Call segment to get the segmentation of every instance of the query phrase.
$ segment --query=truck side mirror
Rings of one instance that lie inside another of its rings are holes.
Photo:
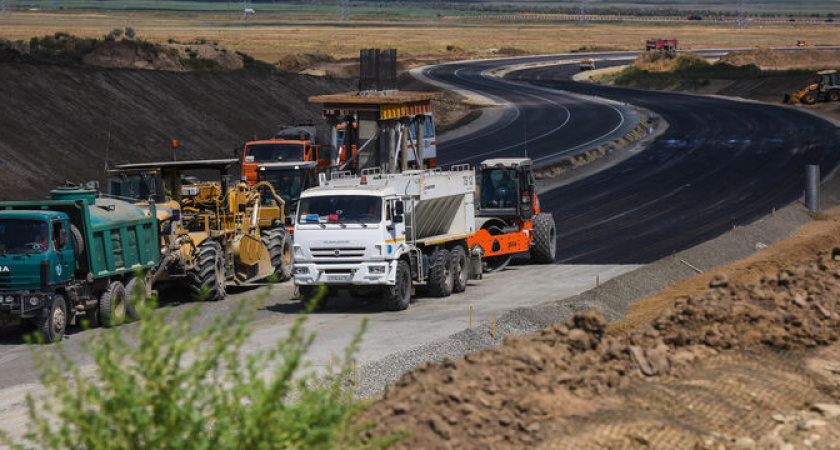
[[[394,205],[394,209],[395,215],[400,216],[404,214],[404,205],[403,201],[399,200],[397,201],[396,201]]]
[[[66,248],[66,247],[68,243],[68,233],[66,228],[61,228],[59,231],[59,247],[62,249]]]

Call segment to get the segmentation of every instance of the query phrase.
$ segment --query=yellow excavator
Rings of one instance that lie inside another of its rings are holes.
[[[786,94],[784,99],[785,103],[793,104],[799,102],[806,105],[812,105],[818,102],[836,101],[840,100],[840,80],[838,80],[838,74],[837,70],[824,70],[818,72],[814,82],[796,93]]]

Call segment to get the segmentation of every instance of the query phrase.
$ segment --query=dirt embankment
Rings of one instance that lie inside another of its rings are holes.
[[[831,448],[837,437],[836,425],[840,424],[840,314],[840,218],[835,214],[805,226],[797,236],[759,252],[756,256],[682,283],[690,284],[641,302],[643,314],[626,327],[609,327],[598,314],[586,313],[530,336],[506,339],[505,345],[467,356],[464,360],[427,364],[407,374],[366,412],[365,418],[379,425],[376,432],[408,430],[413,436],[401,445],[407,448],[761,448]]]
[[[52,188],[66,180],[81,181],[99,179],[103,176],[107,147],[109,164],[169,159],[173,156],[168,143],[173,139],[179,140],[178,159],[229,157],[237,145],[255,135],[264,137],[276,131],[279,125],[319,119],[319,106],[309,104],[307,98],[311,95],[349,90],[353,87],[351,81],[297,75],[238,72],[178,72],[39,65],[12,62],[0,64],[0,165],[4,170],[3,182],[0,186],[0,200],[41,198]]]

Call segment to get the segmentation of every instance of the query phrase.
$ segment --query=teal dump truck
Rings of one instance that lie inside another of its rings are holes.
[[[93,325],[115,326],[138,316],[131,302],[132,294],[148,292],[151,273],[160,260],[158,229],[154,206],[145,210],[120,200],[97,198],[95,191],[66,186],[52,191],[49,200],[29,202],[0,202],[0,322],[17,320],[36,329],[46,341],[56,341],[62,338],[67,327],[86,317]]]

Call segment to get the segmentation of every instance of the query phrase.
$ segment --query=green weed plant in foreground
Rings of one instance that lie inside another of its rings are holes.
[[[302,359],[315,337],[304,332],[303,326],[313,305],[295,321],[287,336],[270,349],[246,353],[244,349],[251,333],[247,324],[257,308],[241,302],[232,314],[216,318],[208,327],[197,326],[198,304],[177,315],[168,307],[157,309],[155,298],[137,303],[142,319],[136,326],[89,332],[96,334],[85,347],[95,369],[91,377],[84,375],[79,363],[69,358],[61,345],[46,346],[29,343],[47,393],[27,396],[29,425],[23,442],[16,442],[0,433],[0,441],[16,449],[197,449],[354,448],[381,448],[395,441],[397,436],[374,442],[362,442],[357,439],[363,430],[352,421],[364,404],[355,400],[346,380],[366,323],[353,339],[340,363],[341,372],[332,379],[319,378],[305,367]]]

